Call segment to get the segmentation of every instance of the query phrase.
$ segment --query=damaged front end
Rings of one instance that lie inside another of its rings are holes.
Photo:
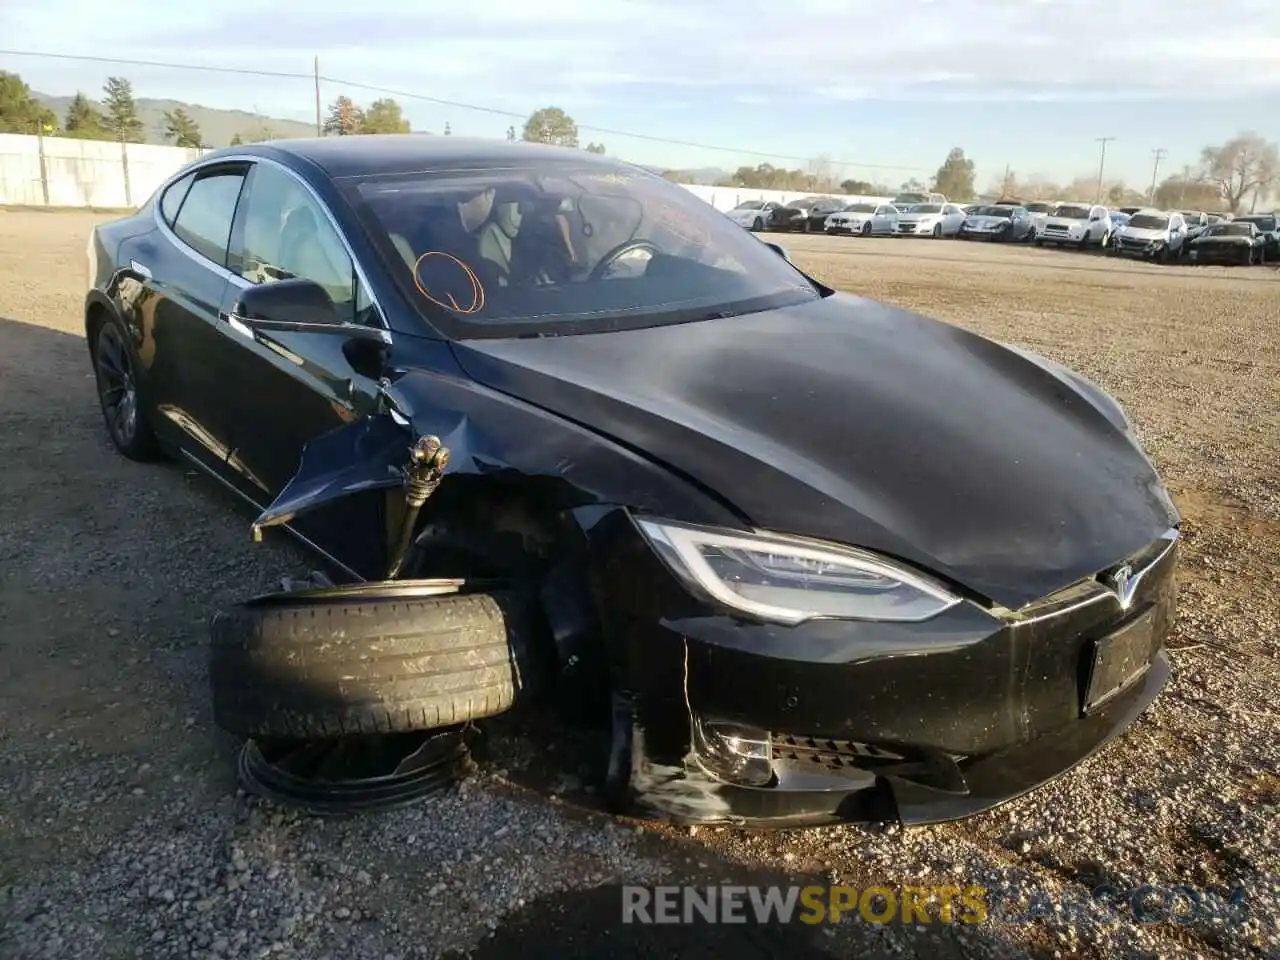
[[[1104,574],[1014,613],[966,600],[923,622],[880,622],[817,618],[789,626],[742,616],[682,583],[639,530],[633,511],[649,509],[731,526],[742,519],[652,462],[551,417],[540,435],[532,423],[477,416],[487,399],[482,393],[470,408],[435,404],[432,419],[382,413],[344,426],[308,445],[295,478],[254,524],[255,532],[352,498],[379,497],[382,516],[359,533],[376,534],[383,552],[369,579],[439,576],[519,577],[535,587],[557,680],[557,703],[598,701],[614,735],[604,791],[621,811],[675,822],[790,827],[839,822],[929,823],[966,817],[1019,796],[1071,769],[1132,723],[1162,688],[1170,672],[1162,641],[1173,619],[1176,531],[1125,560],[1126,588],[1113,590]]]

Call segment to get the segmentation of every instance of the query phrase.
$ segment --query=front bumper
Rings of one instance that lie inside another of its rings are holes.
[[[1154,243],[1144,240],[1137,240],[1124,237],[1113,237],[1108,245],[1108,249],[1112,255],[1149,259],[1158,256],[1164,251],[1173,252],[1166,241],[1158,241]]]
[[[898,235],[919,236],[917,235],[931,236],[938,225],[937,222],[905,222],[899,221],[894,232]]]
[[[824,223],[823,228],[826,233],[831,234],[854,235],[860,234],[864,228],[865,221],[847,222],[835,223]]]
[[[1009,228],[997,230],[985,230],[962,226],[958,235],[963,239],[986,241],[1006,241],[1011,238],[1013,231]]]
[[[1174,617],[1177,541],[1147,553],[1143,576],[1127,612],[1109,595],[1047,608],[1043,617],[1013,625],[967,602],[923,624],[879,624],[816,619],[792,628],[737,619],[683,595],[645,544],[607,566],[596,589],[612,595],[605,607],[624,691],[616,700],[610,792],[626,812],[685,824],[726,823],[758,828],[894,820],[913,825],[957,819],[992,808],[1062,775],[1129,726],[1157,696],[1171,672],[1162,644]],[[1100,640],[1141,623],[1142,638],[1121,671],[1125,680],[1104,701],[1087,705]],[[646,612],[656,603],[670,615],[656,619]],[[734,752],[749,743],[754,760]],[[724,739],[723,730],[736,730],[737,742]],[[767,742],[768,761],[758,759]]]
[[[1037,234],[1037,239],[1047,243],[1052,243],[1062,245],[1078,245],[1087,238],[1087,234],[1072,233],[1065,231],[1055,231],[1046,229]]]
[[[1233,264],[1247,263],[1252,256],[1256,256],[1258,248],[1253,248],[1240,244],[1210,245],[1192,246],[1188,252],[1188,258],[1191,262],[1199,264]]]

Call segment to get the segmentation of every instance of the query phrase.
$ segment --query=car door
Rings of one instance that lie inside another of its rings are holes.
[[[876,209],[872,217],[873,233],[890,233],[896,231],[896,216],[891,217],[890,212],[891,208],[887,205],[880,205]]]
[[[244,424],[231,465],[265,502],[275,498],[296,472],[304,446],[317,436],[376,409],[379,385],[372,374],[357,372],[349,356],[350,342],[340,334],[253,329],[236,323],[246,386],[238,396],[238,416]],[[371,301],[348,248],[326,206],[298,176],[280,164],[260,159],[250,170],[232,233],[230,267],[240,286],[298,277],[316,282],[327,290],[345,321],[382,326],[381,316]],[[224,306],[228,314],[234,308],[234,298]]]
[[[243,163],[206,165],[170,184],[158,198],[156,229],[125,241],[119,255],[142,285],[132,304],[141,330],[140,353],[157,433],[211,470],[225,476],[225,461],[234,444],[235,416],[229,399],[237,392],[237,347],[218,317],[232,276],[225,265],[231,228],[247,168]]]
[[[964,217],[964,212],[957,206],[948,204],[944,205],[943,228],[943,232],[947,235],[953,235],[959,231],[960,225],[963,221]]]

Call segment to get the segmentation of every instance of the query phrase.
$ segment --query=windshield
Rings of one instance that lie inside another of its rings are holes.
[[[1202,213],[1191,211],[1179,211],[1186,220],[1190,222],[1199,223],[1202,217]]]
[[[845,207],[843,212],[858,213],[874,213],[876,209],[875,205],[863,203],[854,203]]]
[[[937,204],[920,204],[910,208],[910,212],[923,214],[938,213],[942,212],[941,206]]]
[[[588,332],[736,315],[804,302],[819,296],[813,285],[781,256],[693,194],[652,174],[601,165],[528,161],[505,168],[354,178],[346,182],[348,194],[375,237],[402,290],[428,322],[457,337]]]
[[[1236,222],[1220,224],[1209,227],[1205,232],[1205,236],[1252,236],[1253,226],[1251,223]]]
[[[1013,209],[1009,207],[990,205],[981,205],[970,208],[966,213],[971,216],[977,216],[1007,218],[1011,218],[1013,213]]]
[[[1061,205],[1054,211],[1054,216],[1065,219],[1078,220],[1088,220],[1090,213],[1090,209],[1086,207],[1073,205]]]
[[[1150,214],[1134,214],[1128,222],[1128,226],[1140,229],[1155,229],[1160,230],[1167,229],[1169,225],[1169,218]]]
[[[1266,231],[1271,231],[1276,229],[1277,221],[1274,216],[1243,216],[1235,218],[1234,222],[1250,222],[1255,224],[1259,230]]]
[[[923,202],[929,198],[922,194],[901,194],[893,201],[894,205],[905,204],[913,204]]]
[[[763,208],[765,202],[757,200],[749,200],[739,204],[735,209],[742,210],[757,210]]]
[[[1051,211],[1050,203],[1034,202],[1026,205],[1025,208],[1031,213],[1045,213]]]

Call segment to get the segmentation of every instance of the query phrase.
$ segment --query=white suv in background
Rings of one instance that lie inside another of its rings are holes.
[[[1069,202],[1057,205],[1044,221],[1036,236],[1036,244],[1041,246],[1048,242],[1060,246],[1069,244],[1083,249],[1092,246],[1101,246],[1111,230],[1110,212],[1106,207],[1094,204]]]
[[[1116,256],[1133,256],[1156,260],[1162,263],[1179,258],[1184,252],[1188,230],[1185,220],[1180,213],[1150,208],[1144,208],[1133,214],[1126,224],[1115,230],[1106,248],[1108,254]]]

